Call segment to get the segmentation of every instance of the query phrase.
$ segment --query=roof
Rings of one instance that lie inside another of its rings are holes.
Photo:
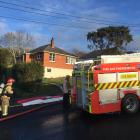
[[[49,45],[48,43],[48,45],[41,46],[35,49],[30,51],[30,53],[44,52],[45,51],[57,53],[61,54],[68,55],[76,57],[75,55],[67,52],[61,49],[56,47],[52,48],[50,43]]]
[[[111,49],[106,49],[102,51],[100,50],[96,50],[86,54],[81,57],[80,59],[94,59],[98,57],[98,56],[105,55],[114,55],[118,54],[118,50],[117,52],[116,48],[109,48]]]

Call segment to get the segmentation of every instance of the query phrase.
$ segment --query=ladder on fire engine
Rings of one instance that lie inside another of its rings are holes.
[[[89,104],[89,94],[94,90],[93,81],[93,72],[92,68],[94,64],[95,63],[89,63],[89,66],[87,70],[84,69],[83,76],[83,96],[82,94],[83,98],[83,108],[87,109],[87,108]]]
[[[89,98],[90,94],[94,89],[93,71],[93,67],[98,63],[99,63],[99,60],[86,60],[88,61],[84,61],[76,62],[76,64],[74,68],[74,74],[76,78],[77,95],[77,103],[80,108],[82,105],[82,108],[86,109],[89,104]]]
[[[89,110],[89,104],[91,104],[90,94],[91,96],[91,94],[94,90],[94,81],[93,77],[94,75],[93,70],[94,66],[99,64],[101,61],[100,59],[96,59],[98,60],[94,60],[93,63],[89,63],[88,65],[89,65],[88,69],[85,70],[84,68],[83,77],[84,77],[83,82],[84,85],[82,86],[84,91],[83,90],[83,95],[82,95],[84,99],[83,102],[83,108],[87,110],[88,112]],[[86,66],[85,64],[84,66]]]

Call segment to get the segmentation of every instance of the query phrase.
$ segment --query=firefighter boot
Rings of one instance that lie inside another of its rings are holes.
[[[2,115],[3,117],[8,115],[8,107],[10,106],[6,105],[3,105],[2,108]]]

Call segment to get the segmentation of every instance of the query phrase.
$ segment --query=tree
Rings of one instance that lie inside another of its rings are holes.
[[[122,26],[112,27],[114,26],[108,26],[110,27],[106,27],[98,29],[97,30],[96,32],[89,32],[87,35],[87,39],[90,43],[90,45],[88,45],[88,48],[91,50],[96,49],[94,50],[99,50],[103,51],[101,50],[112,48],[121,49],[133,40],[132,35],[131,35],[128,27]]]
[[[5,47],[6,47],[13,57],[14,61],[15,64],[16,62],[16,54],[18,50],[15,48],[15,34],[11,32],[9,32],[7,33],[2,36],[1,36],[0,40],[0,44]]]
[[[9,32],[5,34],[2,37],[1,35],[0,41],[0,45],[8,49],[8,51],[12,54],[14,61],[15,64],[16,62],[16,56],[24,52],[25,52],[26,47],[27,48],[30,48],[35,46],[35,40],[33,36],[28,33],[26,33],[22,31],[18,31],[16,32]]]
[[[3,68],[8,68],[12,66],[13,66],[13,58],[11,54],[8,50],[9,49],[1,48],[0,49],[0,66],[1,70]]]
[[[3,48],[0,47],[0,81],[5,82],[6,78],[11,74],[10,72],[11,68],[13,65],[13,57],[9,51],[7,49]]]
[[[19,50],[25,51],[25,48],[31,48],[35,47],[35,38],[31,35],[28,33],[21,31],[17,31],[16,33],[15,31],[16,41],[15,45],[21,49]]]

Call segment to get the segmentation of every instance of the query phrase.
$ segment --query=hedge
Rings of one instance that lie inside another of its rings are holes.
[[[22,63],[14,65],[13,69],[13,73],[14,77],[15,78],[17,83],[26,83],[33,82],[42,81],[44,73],[44,69],[42,65],[38,62],[32,62],[30,63]]]

